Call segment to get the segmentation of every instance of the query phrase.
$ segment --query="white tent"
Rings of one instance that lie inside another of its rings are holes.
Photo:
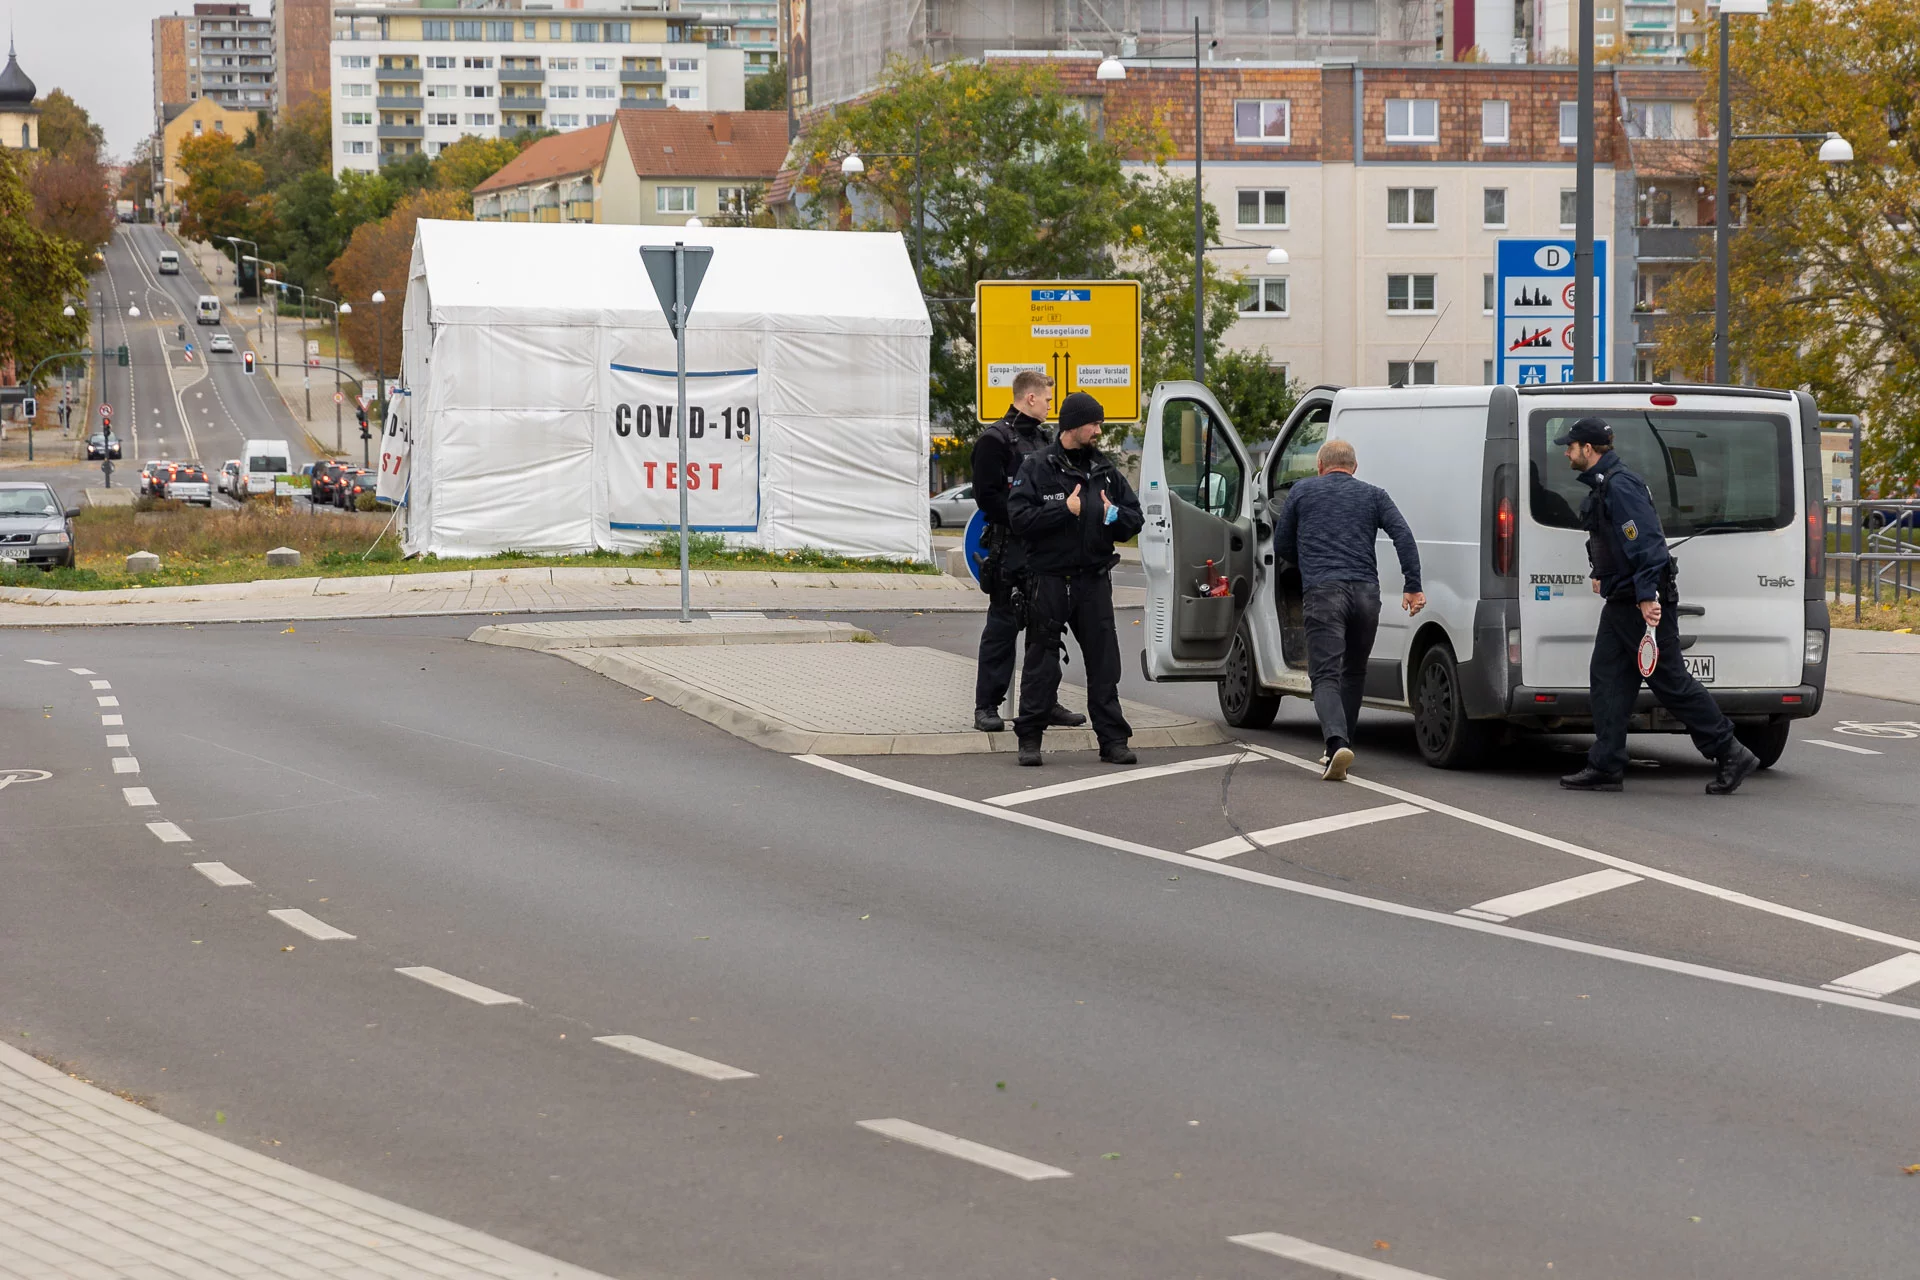
[[[483,555],[510,549],[547,553],[648,547],[676,525],[683,482],[694,528],[721,532],[730,544],[778,551],[810,547],[848,555],[932,558],[926,506],[929,466],[928,393],[930,322],[900,235],[787,230],[421,221],[417,229],[404,314],[404,395],[394,403],[408,440],[405,550],[412,554]],[[640,246],[678,241],[715,250],[687,327],[689,474],[678,475],[674,414],[675,344],[640,256]]]

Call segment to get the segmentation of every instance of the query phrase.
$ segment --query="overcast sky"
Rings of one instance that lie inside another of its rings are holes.
[[[43,95],[54,88],[64,89],[105,129],[109,154],[119,162],[128,159],[140,138],[153,130],[151,18],[192,11],[192,0],[6,0],[20,64]],[[263,15],[271,12],[271,0],[253,0],[252,12]]]

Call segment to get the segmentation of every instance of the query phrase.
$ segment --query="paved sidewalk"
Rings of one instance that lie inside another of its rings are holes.
[[[40,1280],[165,1280],[172,1277],[277,1280],[371,1280],[399,1276],[496,1277],[505,1280],[596,1280],[596,1274],[351,1188],[220,1140],[70,1078],[12,1047],[0,1045],[0,1277]]]
[[[1909,703],[1920,703],[1920,635],[1836,628],[1830,634],[1828,690]]]

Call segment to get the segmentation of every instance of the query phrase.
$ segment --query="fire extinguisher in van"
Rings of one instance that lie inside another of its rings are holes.
[[[1215,562],[1209,558],[1205,563],[1204,574],[1196,584],[1196,594],[1200,597],[1220,598],[1231,595],[1231,590],[1227,576],[1215,574]]]

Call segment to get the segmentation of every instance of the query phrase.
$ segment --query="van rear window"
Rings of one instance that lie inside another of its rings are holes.
[[[1530,510],[1535,522],[1553,527],[1580,528],[1578,512],[1589,491],[1552,441],[1580,417],[1600,416],[1613,426],[1615,447],[1625,464],[1648,482],[1667,538],[1703,533],[1779,529],[1794,522],[1794,488],[1790,426],[1786,416],[1692,411],[1571,410],[1532,413],[1529,426],[1531,459]]]
[[[266,472],[285,473],[289,471],[288,462],[284,456],[250,456],[248,460],[248,472],[253,473],[262,473]]]

